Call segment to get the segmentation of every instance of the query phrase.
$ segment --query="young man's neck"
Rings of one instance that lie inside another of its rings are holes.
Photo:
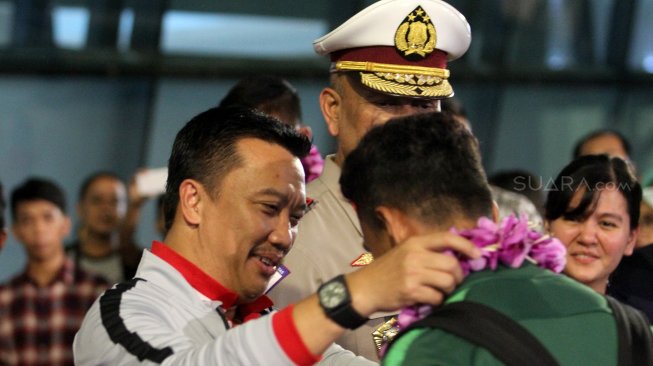
[[[335,155],[333,159],[333,160],[338,167],[342,168],[344,164],[344,162],[346,158],[345,153],[340,150],[338,150]]]
[[[43,260],[28,259],[27,272],[30,277],[36,282],[39,287],[44,287],[50,284],[52,281],[58,274],[61,270],[66,258],[63,249],[63,243],[62,246],[62,250],[57,252],[56,255]]]
[[[79,234],[79,240],[80,250],[83,255],[88,257],[97,258],[106,257],[113,253],[115,247],[114,242],[118,241],[118,234],[114,233],[107,235],[95,233],[85,229],[82,229]]]

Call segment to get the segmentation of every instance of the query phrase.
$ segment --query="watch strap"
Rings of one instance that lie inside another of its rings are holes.
[[[344,275],[339,275],[321,285],[319,291],[329,283],[336,282],[342,283],[347,293],[346,300],[342,303],[335,307],[329,308],[320,302],[320,304],[328,317],[343,328],[351,329],[355,329],[366,323],[369,319],[359,314],[353,307],[351,300],[351,295],[346,281]]]
[[[345,328],[352,329],[356,329],[366,323],[369,319],[362,316],[352,307],[350,302],[349,305],[341,307],[337,309],[330,314],[327,314],[332,320],[341,326]]]

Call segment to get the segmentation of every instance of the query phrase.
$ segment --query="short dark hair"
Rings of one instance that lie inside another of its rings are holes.
[[[356,149],[349,154],[345,161],[340,181],[342,192],[355,206],[361,220],[380,230],[383,225],[375,213],[375,209],[382,205],[395,208],[417,217],[423,222],[443,227],[452,225],[454,220],[461,217],[475,220],[479,217],[492,215],[491,193],[481,163],[478,142],[464,124],[455,120],[449,113],[427,113],[391,119],[384,125],[375,127],[366,134]]]
[[[40,200],[44,200],[50,202],[59,208],[64,213],[66,213],[66,200],[64,191],[54,181],[42,178],[33,177],[26,180],[12,191],[11,196],[11,207],[12,217],[16,220],[18,205],[25,202]]]
[[[573,151],[573,159],[577,158],[581,155],[581,151],[584,145],[590,141],[596,138],[604,136],[611,135],[617,138],[620,142],[626,154],[631,155],[631,146],[628,140],[624,135],[617,131],[612,129],[599,129],[588,134],[581,138],[576,144]]]
[[[79,192],[78,198],[81,202],[85,198],[91,185],[96,181],[102,178],[110,178],[122,182],[121,178],[116,174],[112,172],[108,171],[98,171],[91,174],[85,178],[80,187]]]
[[[0,184],[0,230],[2,230],[5,226],[5,210],[6,204],[5,204],[3,188],[1,181]]]
[[[553,186],[546,188],[549,190],[545,210],[545,217],[547,221],[552,221],[562,217],[573,219],[584,219],[594,211],[601,189],[610,186],[615,187],[621,192],[627,203],[631,229],[637,228],[640,214],[640,205],[642,197],[642,190],[631,165],[623,159],[602,154],[582,156],[576,159],[563,168],[554,181]],[[572,209],[569,206],[575,194],[578,190],[583,190],[583,196],[578,206]]]
[[[223,178],[232,170],[243,163],[235,145],[244,138],[254,138],[280,145],[299,158],[306,156],[310,150],[311,144],[307,137],[295,131],[295,129],[261,113],[249,109],[237,108],[218,108],[210,109],[192,118],[178,133],[174,141],[168,165],[168,175],[163,206],[165,214],[166,230],[170,230],[179,201],[179,186],[184,179],[193,179],[198,181],[214,194],[218,194],[217,190]]]
[[[218,105],[221,107],[231,107],[238,106],[257,110],[266,114],[271,114],[276,113],[282,116],[281,121],[292,124],[301,120],[301,107],[299,95],[294,87],[286,80],[278,76],[264,75],[245,77],[234,85]]]
[[[440,100],[441,111],[453,114],[454,116],[458,116],[468,118],[466,110],[464,106],[460,100],[454,97],[449,98],[445,98]]]

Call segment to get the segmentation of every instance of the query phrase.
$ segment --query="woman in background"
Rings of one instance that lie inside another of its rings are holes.
[[[620,158],[603,155],[591,155],[578,158],[565,167],[556,178],[553,186],[549,188],[545,214],[546,226],[551,234],[559,239],[567,248],[567,262],[564,273],[602,294],[606,293],[610,276],[617,267],[623,256],[631,255],[637,238],[642,190],[630,165]]]

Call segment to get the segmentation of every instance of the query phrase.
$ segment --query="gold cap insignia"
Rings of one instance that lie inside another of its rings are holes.
[[[433,52],[436,46],[437,38],[435,27],[432,22],[430,16],[423,10],[421,6],[417,6],[404,20],[398,28],[395,34],[395,47],[402,53],[404,57],[410,60],[414,60],[425,57],[429,54]]]

